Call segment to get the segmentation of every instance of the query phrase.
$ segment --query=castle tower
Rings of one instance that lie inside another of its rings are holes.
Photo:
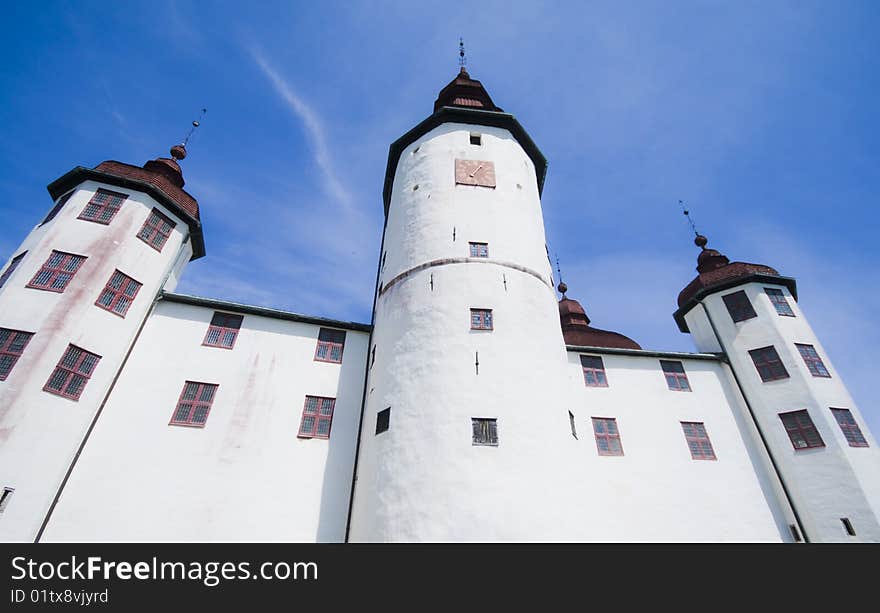
[[[699,351],[725,353],[751,413],[807,540],[814,541],[880,541],[880,452],[854,402],[798,304],[796,282],[765,265],[729,261],[722,253],[706,247],[707,239],[699,234],[694,242],[702,249],[698,257],[697,276],[679,295],[675,320],[682,331],[691,333]]]
[[[566,355],[545,241],[540,198],[546,167],[545,158],[515,118],[495,105],[485,88],[463,69],[439,94],[432,114],[390,146],[384,192],[386,218],[374,311],[372,339],[349,534],[352,541],[562,539],[569,521],[564,489],[551,486],[549,477],[565,463],[554,438],[568,434],[568,419],[562,395],[566,385]]]
[[[47,186],[55,204],[16,250],[0,275],[0,488],[4,488],[0,512],[0,541],[29,541],[38,538],[60,488],[103,405],[162,287],[172,289],[186,263],[205,254],[197,201],[185,191],[179,162],[187,153],[180,144],[171,149],[171,158],[158,158],[140,167],[108,160],[93,168],[77,167]]]

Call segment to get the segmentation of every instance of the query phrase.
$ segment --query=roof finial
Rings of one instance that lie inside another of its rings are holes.
[[[463,38],[460,37],[459,48],[459,63],[461,72],[466,72],[466,64],[467,64],[464,45]]]
[[[563,299],[567,298],[565,294],[566,294],[567,290],[567,285],[563,282],[561,268],[559,262],[558,254],[559,253],[555,254],[556,258],[557,270],[559,278],[559,283],[557,289],[562,295]]]
[[[181,160],[185,158],[187,154],[186,149],[186,145],[193,134],[195,129],[199,127],[200,123],[198,120],[194,120],[190,129],[183,142],[172,147],[170,151],[171,155],[174,160]],[[200,120],[205,114],[207,110],[206,108],[202,108],[199,116]]]
[[[685,206],[682,200],[678,201],[682,208],[683,214],[686,216],[691,227],[694,232],[695,236],[694,243],[702,249],[705,249],[708,239],[703,235],[698,232],[694,222],[689,212]]]

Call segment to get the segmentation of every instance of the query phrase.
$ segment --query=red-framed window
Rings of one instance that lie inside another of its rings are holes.
[[[118,270],[116,270],[99,296],[95,304],[100,307],[113,313],[124,317],[128,309],[142,285],[142,284]]]
[[[87,351],[74,345],[70,344],[42,390],[75,400],[79,399],[88,381],[99,363],[101,356]]]
[[[592,417],[592,421],[596,443],[599,455],[608,456],[624,456],[619,430],[616,423],[616,418],[602,418]]]
[[[90,221],[103,224],[109,224],[115,216],[124,201],[128,196],[125,194],[119,193],[104,189],[98,189],[84,209],[78,218],[79,219]]]
[[[299,431],[297,436],[300,438],[316,438],[329,439],[331,429],[333,413],[335,405],[335,398],[319,397],[306,395],[305,402]]]
[[[60,211],[76,191],[72,190],[60,197],[39,225],[38,227],[44,225],[53,219]]]
[[[747,320],[758,316],[745,292],[741,290],[722,297],[726,307],[733,321],[738,322]]]
[[[137,237],[158,251],[161,252],[176,225],[177,224],[157,209],[154,208],[151,212],[140,231],[138,232]]]
[[[26,287],[62,293],[87,257],[53,250],[50,256]]]
[[[675,391],[692,391],[688,379],[683,366],[682,362],[678,361],[660,360],[661,366],[669,389]]]
[[[606,374],[603,361],[600,356],[591,356],[581,355],[580,359],[582,366],[583,374],[586,386],[595,387],[607,387],[608,385]]]
[[[493,330],[493,323],[492,310],[488,309],[470,309],[471,325],[471,329],[476,330]]]
[[[807,410],[800,410],[778,414],[795,449],[817,448],[824,447],[825,445]]]
[[[0,381],[6,380],[30,340],[33,336],[33,333],[23,331],[4,328],[0,328]]]
[[[794,313],[786,299],[785,295],[781,290],[774,288],[765,288],[765,292],[773,305],[778,315],[783,316],[795,317]]]
[[[185,381],[184,386],[169,425],[175,425],[195,427],[204,427],[219,385],[201,382]]]
[[[703,422],[680,422],[691,454],[693,460],[717,460],[715,453]]]
[[[0,276],[0,288],[2,288],[15,271],[27,253],[26,251],[14,257],[4,272]]]
[[[820,357],[812,344],[795,344],[809,371],[815,377],[819,377],[830,378],[831,376]]]
[[[212,319],[202,345],[213,347],[232,349],[237,338],[244,316],[220,312],[215,312]]]
[[[835,408],[830,409],[843,433],[850,447],[869,447],[868,443],[860,429],[860,428],[854,417],[849,409]]]
[[[314,360],[319,361],[335,363],[341,363],[342,359],[346,334],[344,330],[325,328],[320,328],[318,338]]]
[[[774,346],[770,346],[748,351],[762,380],[766,382],[788,378],[789,376]]]
[[[472,418],[472,444],[478,446],[499,446],[499,441],[497,423],[497,418]]]
[[[469,242],[470,257],[475,257],[488,258],[488,243]]]

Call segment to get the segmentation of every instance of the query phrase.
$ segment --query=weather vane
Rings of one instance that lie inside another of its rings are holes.
[[[698,232],[694,222],[690,215],[690,214],[682,200],[678,201],[681,206],[683,213],[687,218],[690,225],[696,236],[699,236],[699,232]]]
[[[194,120],[191,127],[182,144],[183,144],[184,148],[193,134],[196,128],[200,126],[200,120]],[[207,108],[202,108],[198,119],[202,119],[207,112]]]
[[[464,47],[463,38],[460,37],[459,48],[459,64],[462,69],[466,66],[465,48]]]

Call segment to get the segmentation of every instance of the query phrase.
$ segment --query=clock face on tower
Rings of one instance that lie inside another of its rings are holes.
[[[494,163],[490,161],[471,160],[455,159],[455,184],[473,185],[494,188],[496,187],[496,181]]]

